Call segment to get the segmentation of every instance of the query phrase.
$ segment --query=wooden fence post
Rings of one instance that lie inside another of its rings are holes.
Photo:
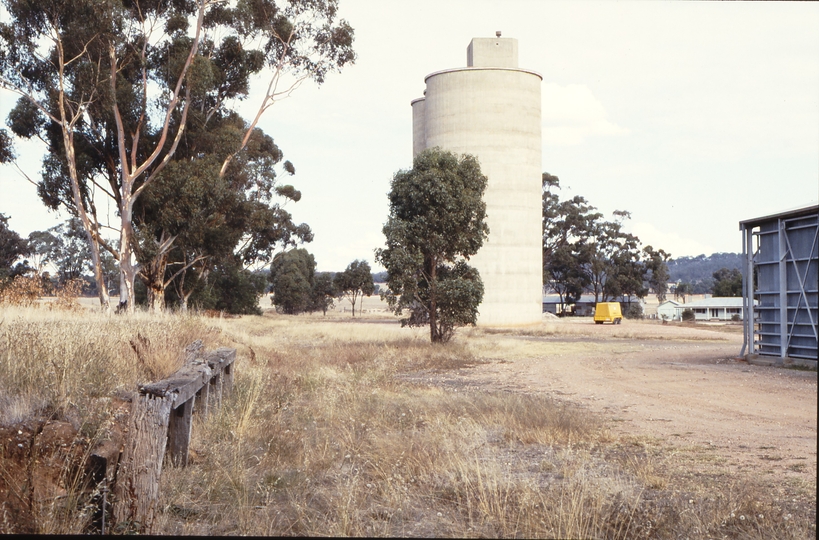
[[[141,532],[150,532],[153,523],[159,492],[159,483],[167,438],[167,431],[172,402],[171,397],[148,394],[139,394],[134,398],[129,426],[129,435],[124,446],[123,454],[118,471],[115,491],[116,503],[114,514],[117,523],[135,527]]]
[[[202,415],[203,420],[207,419],[209,410],[209,399],[210,387],[214,378],[218,376],[213,376],[209,382],[205,382],[200,390],[195,395],[197,402],[195,410],[197,413]]]
[[[176,466],[187,467],[192,421],[192,415],[196,399],[196,395],[175,407],[171,413],[168,428],[168,451],[170,455],[171,462]]]

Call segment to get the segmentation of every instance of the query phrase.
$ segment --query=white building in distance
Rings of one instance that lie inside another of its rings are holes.
[[[678,304],[673,308],[675,312],[674,320],[681,320],[683,311],[690,309],[694,314],[695,320],[708,320],[731,321],[735,316],[740,321],[742,317],[743,298],[739,297],[711,297],[683,304]],[[659,314],[660,308],[657,309]]]
[[[471,154],[477,157],[488,182],[484,197],[487,207],[488,240],[470,262],[478,269],[484,284],[484,298],[479,308],[478,324],[505,325],[534,323],[541,321],[542,301],[542,225],[541,188],[542,166],[541,133],[541,74],[518,67],[518,43],[516,39],[503,38],[498,31],[495,38],[473,38],[467,49],[467,66],[435,72],[426,76],[424,97],[412,101],[413,127],[413,156],[428,148],[438,147],[459,154]]]

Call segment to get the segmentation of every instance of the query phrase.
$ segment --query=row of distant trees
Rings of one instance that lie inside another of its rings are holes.
[[[643,247],[638,237],[624,230],[624,222],[631,217],[628,211],[615,211],[611,222],[582,196],[561,200],[558,192],[560,186],[558,177],[544,172],[542,176],[543,230],[543,281],[545,286],[560,295],[561,303],[571,304],[579,300],[581,294],[593,294],[596,302],[619,300],[629,303],[634,299],[644,298],[652,290],[661,302],[666,299],[669,276],[668,265],[671,255],[663,250],[648,245]]]
[[[543,230],[543,274],[545,287],[560,295],[561,301],[570,304],[576,302],[582,294],[592,294],[596,301],[620,300],[628,304],[634,299],[641,299],[653,292],[662,303],[670,293],[679,299],[691,294],[709,293],[721,297],[742,295],[742,275],[738,268],[740,256],[736,254],[721,253],[710,256],[685,257],[675,260],[664,250],[642,245],[639,237],[624,231],[624,222],[631,218],[628,211],[614,211],[612,220],[608,220],[582,196],[561,200],[558,192],[560,186],[558,177],[544,172],[542,176]],[[681,280],[669,292],[668,284],[672,278],[671,268],[679,275],[692,281]]]
[[[742,296],[742,291],[743,279],[741,271],[737,268],[730,268],[724,267],[712,273],[710,279],[704,280],[699,280],[694,284],[686,282],[681,282],[677,283],[673,290],[675,298],[685,300],[686,295],[709,293],[716,297],[738,297]]]
[[[336,299],[349,299],[354,317],[356,308],[364,296],[371,296],[376,290],[370,266],[366,261],[355,260],[342,272],[317,272],[314,257],[306,249],[298,248],[282,252],[274,257],[269,272],[258,271],[246,273],[246,280],[219,272],[207,285],[195,290],[192,299],[192,304],[199,309],[219,309],[234,313],[259,313],[258,299],[268,288],[277,311],[287,314],[320,311],[324,312],[333,307]],[[8,227],[8,217],[0,213],[0,289],[18,276],[40,279],[45,292],[55,290],[67,283],[76,280],[84,281],[83,294],[96,294],[95,281],[90,277],[91,259],[81,226],[76,218],[44,231],[34,231],[25,239]],[[103,259],[103,267],[109,283],[116,284],[118,273],[117,262],[109,255]],[[146,302],[147,292],[137,287],[137,301]],[[180,299],[171,291],[170,299],[175,305]]]
[[[363,296],[371,296],[376,290],[369,264],[365,261],[355,260],[341,273],[323,272],[316,273],[316,264],[313,255],[303,248],[296,248],[276,255],[271,264],[269,278],[271,285],[271,300],[277,311],[286,314],[295,314],[320,311],[326,315],[327,310],[333,308],[337,299],[347,298],[351,305],[353,318],[355,315],[356,305],[359,300],[363,301]]]
[[[742,255],[735,253],[715,253],[710,255],[684,256],[669,261],[669,270],[671,277],[671,281],[677,283],[675,295],[681,297],[685,294],[701,294],[710,293],[716,296],[732,296],[726,293],[726,285],[717,285],[721,281],[729,277],[735,281],[741,278]]]
[[[70,282],[78,280],[84,284],[82,292],[86,294],[96,294],[95,281],[88,276],[90,257],[87,241],[78,220],[74,218],[45,231],[34,231],[25,239],[8,227],[8,217],[0,213],[0,287],[17,276],[36,277],[41,280],[43,290],[47,292],[61,287]],[[109,278],[109,282],[114,282],[118,274],[116,263],[112,256],[108,255],[103,260],[103,268]]]

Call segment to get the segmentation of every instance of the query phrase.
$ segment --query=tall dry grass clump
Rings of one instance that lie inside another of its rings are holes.
[[[169,315],[157,316],[138,313],[132,316],[108,316],[87,310],[53,310],[7,306],[0,308],[0,392],[0,425],[8,425],[37,416],[47,415],[71,419],[73,423],[83,423],[105,411],[104,403],[114,395],[136,390],[136,385],[161,378],[175,371],[184,359],[184,347],[195,339],[213,339],[215,333],[198,319]]]

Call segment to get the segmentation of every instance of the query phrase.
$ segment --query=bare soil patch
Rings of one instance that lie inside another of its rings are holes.
[[[815,491],[817,452],[817,372],[751,365],[737,358],[742,346],[741,328],[686,326],[626,321],[620,326],[596,326],[586,319],[561,321],[551,332],[542,329],[491,330],[483,333],[485,353],[490,357],[468,369],[435,373],[415,373],[409,378],[457,389],[503,390],[547,395],[560,400],[583,404],[586,409],[605,415],[612,432],[622,437],[650,437],[670,451],[670,466],[729,475],[747,475],[768,484]],[[521,341],[537,347],[526,353]]]

